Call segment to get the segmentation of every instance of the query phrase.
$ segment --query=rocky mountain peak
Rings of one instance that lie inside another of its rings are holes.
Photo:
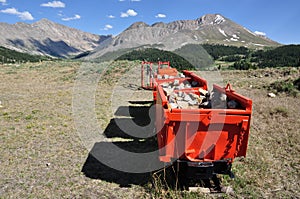
[[[149,25],[144,22],[143,22],[139,21],[141,22],[136,22],[134,23],[125,30],[136,29],[145,27],[149,27]]]
[[[157,22],[150,26],[143,22],[137,22],[133,24],[125,30],[134,29],[139,29],[132,31],[124,31],[104,44],[102,42],[97,49],[87,58],[96,59],[102,56],[102,55],[111,53],[117,55],[118,55],[117,51],[124,53],[124,50],[138,48],[142,46],[145,47],[156,47],[163,50],[173,51],[189,44],[204,44],[202,43],[242,46],[253,48],[268,46],[276,46],[279,44],[273,41],[256,35],[242,26],[219,14],[207,14],[197,19],[191,20],[179,20],[167,23]]]
[[[45,18],[42,19],[36,22],[31,24],[33,27],[38,27],[42,28],[49,27],[55,27],[60,26],[60,25],[56,23]],[[61,26],[63,26],[62,24]]]
[[[143,46],[155,46],[164,50],[168,50],[172,51],[188,44],[197,44],[208,43],[252,47],[275,46],[279,44],[254,33],[226,18],[219,14],[207,14],[197,19],[191,20],[179,20],[167,23],[159,22],[149,25],[144,22],[135,22],[124,31],[118,35],[113,37],[111,35],[103,36],[88,33],[60,24],[51,21],[46,18],[31,24],[23,23],[17,23],[12,25],[0,22],[0,46],[5,46],[23,52],[28,52],[34,54],[44,54],[59,57],[68,57],[80,54],[87,51],[92,51],[89,58],[97,58],[109,52],[114,52],[125,49],[136,48]]]
[[[45,30],[50,31],[63,31],[69,29],[73,29],[71,28],[61,24],[56,23],[47,19],[44,18],[34,23],[32,23],[33,28],[34,27],[38,27]]]
[[[222,15],[218,14],[207,14],[203,16],[198,19],[197,20],[199,24],[204,25],[219,25],[225,22],[226,20]]]
[[[21,52],[25,52],[33,54],[41,54],[53,56],[58,57],[67,57],[77,55],[84,52],[93,50],[103,41],[112,36],[102,36],[89,33],[78,30],[77,29],[68,27],[64,25],[53,22],[47,19],[41,19],[41,20],[31,24],[20,22],[10,25],[11,24],[0,23],[0,46],[4,46]]]
[[[162,22],[158,22],[151,25],[153,27],[163,28],[167,25],[166,24]]]
[[[42,19],[32,24],[55,24],[55,23],[45,18],[42,18]]]
[[[167,25],[167,28],[178,31],[181,30],[195,30],[199,28],[199,25],[196,20],[179,20],[172,22]]]

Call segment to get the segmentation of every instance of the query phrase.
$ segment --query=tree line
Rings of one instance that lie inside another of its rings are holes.
[[[18,52],[14,50],[13,50],[0,46],[0,63],[4,64],[7,63],[18,63],[33,62],[37,62],[45,60],[51,60],[51,58],[49,57],[38,55],[32,55],[25,53]]]
[[[169,51],[165,51],[153,48],[147,48],[143,49],[137,49],[122,55],[115,60],[127,60],[132,61],[137,60],[153,62],[155,63],[159,61],[170,61],[171,67],[175,68],[179,70],[186,70],[190,69],[191,70],[196,68],[192,65],[192,64],[182,57],[174,53]]]
[[[271,67],[283,67],[287,66],[298,67],[300,66],[300,45],[286,45],[275,48],[270,48],[263,50],[255,50],[244,47],[218,45],[205,44],[199,45],[211,56],[214,61],[222,61],[227,62],[232,64],[228,67],[232,69],[244,70]],[[117,60],[143,60],[155,62],[160,61],[170,61],[172,66],[180,70],[185,69],[194,69],[194,63],[191,64],[190,62],[176,54],[168,51],[165,51],[152,48],[148,48],[146,49],[134,50],[119,57]],[[186,49],[184,50],[187,52],[193,51],[195,49],[195,45],[187,45],[187,48],[191,49],[190,51]]]
[[[213,58],[215,60],[219,59],[223,57],[241,55],[246,55],[249,53],[249,49],[245,47],[227,46],[223,45],[219,45],[203,44],[202,47],[206,50],[208,54],[210,54]]]
[[[270,67],[279,67],[288,66],[299,67],[300,65],[300,45],[288,45],[284,46],[281,46],[275,49],[266,51],[260,50],[252,53],[250,60],[252,62],[257,63],[259,68]]]
[[[211,56],[214,61],[222,61],[232,63],[229,68],[243,70],[271,67],[283,67],[285,66],[300,67],[300,45],[285,45],[275,48],[271,48],[264,50],[255,50],[242,47],[219,45],[204,44],[200,46]],[[170,61],[172,67],[179,69],[177,70],[190,69],[195,69],[195,63],[191,63],[184,58],[173,52],[160,50],[155,48],[146,48],[142,49],[137,49],[124,54],[117,58],[117,60],[136,60],[156,62],[161,61]],[[44,60],[53,60],[50,57],[38,55],[31,55],[26,53],[22,53],[12,50],[0,46],[0,63],[13,63],[34,62],[38,62]],[[203,56],[196,53],[193,51],[201,51],[194,45],[187,45],[185,51],[186,57],[191,61],[195,57],[201,57],[193,61],[198,63],[200,58],[204,60]],[[192,56],[186,56],[190,54]]]
[[[254,50],[243,47],[228,46],[220,45],[214,45],[204,44],[203,46],[206,51],[215,59],[213,60],[218,60],[228,62],[235,62],[230,66],[234,69],[244,70],[260,68],[273,67],[283,67],[287,66],[298,67],[300,66],[300,45],[286,45],[275,48],[271,48],[264,50]]]

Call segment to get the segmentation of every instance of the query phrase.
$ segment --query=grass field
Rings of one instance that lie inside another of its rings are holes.
[[[231,82],[234,89],[253,100],[253,111],[250,137],[247,157],[234,161],[233,170],[236,176],[234,180],[222,176],[222,184],[234,188],[234,195],[223,194],[219,195],[198,193],[182,192],[164,188],[158,183],[153,183],[152,173],[133,174],[121,172],[110,168],[98,162],[89,154],[93,149],[87,149],[77,131],[76,120],[74,113],[74,86],[82,65],[80,62],[43,62],[33,64],[29,63],[20,65],[0,65],[0,99],[1,103],[0,114],[0,198],[171,198],[203,198],[229,197],[244,198],[299,198],[300,166],[300,97],[279,92],[275,98],[267,97],[269,85],[274,81],[300,77],[300,69],[269,69],[250,71],[225,71],[220,74],[225,82]],[[84,71],[98,75],[102,77],[96,81],[96,89],[94,93],[96,118],[100,128],[105,130],[108,141],[117,142],[119,146],[129,150],[148,150],[139,142],[126,142],[130,139],[113,136],[108,132],[115,132],[113,123],[121,118],[115,118],[115,107],[111,108],[113,96],[120,100],[120,106],[126,106],[113,88],[120,78],[140,63],[123,61],[111,64],[111,69],[106,70],[105,75],[101,75],[104,68],[96,66]],[[129,72],[129,76],[125,78],[123,86],[129,86],[134,92],[133,101],[151,98],[151,92],[138,89],[140,79],[134,78],[135,72]],[[139,116],[146,110],[135,108],[137,122],[144,122],[139,120]],[[145,142],[150,147],[155,147],[155,141],[151,140]],[[90,144],[94,148],[100,144],[99,139]]]

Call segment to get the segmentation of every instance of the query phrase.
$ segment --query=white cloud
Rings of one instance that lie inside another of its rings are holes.
[[[0,3],[3,5],[7,5],[6,0],[0,0]]]
[[[129,14],[125,13],[122,12],[120,16],[120,17],[125,18],[123,17],[128,17],[128,15]]]
[[[131,2],[140,2],[142,0],[131,0]]]
[[[126,0],[119,0],[119,2],[124,2]]]
[[[262,36],[266,36],[266,33],[258,31],[253,32],[257,35]]]
[[[154,17],[159,18],[166,18],[166,15],[164,14],[158,14]]]
[[[113,28],[113,26],[108,24],[106,26],[105,24],[104,30],[108,30]]]
[[[62,18],[63,21],[67,21],[80,19],[82,17],[80,15],[76,14],[75,13],[74,17],[72,17]]]
[[[65,3],[64,3],[60,1],[51,1],[53,2],[44,3],[39,6],[45,7],[60,8],[64,8],[65,7]]]
[[[0,11],[1,13],[10,14],[18,16],[21,20],[34,20],[33,16],[28,11],[20,12],[15,8],[8,8],[4,10],[2,10]]]
[[[127,13],[124,13],[122,12],[120,17],[125,18],[123,17],[136,16],[138,13],[132,9],[129,9],[125,12]]]
[[[111,19],[115,18],[115,16],[111,15],[106,16]]]
[[[127,12],[128,15],[131,16],[136,16],[137,14],[137,12],[131,9],[130,8]]]

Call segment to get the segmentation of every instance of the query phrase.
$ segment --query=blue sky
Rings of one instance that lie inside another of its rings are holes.
[[[247,28],[252,31],[257,31],[265,34],[271,39],[284,44],[300,44],[300,0],[196,0],[87,0],[83,1],[77,0],[0,0],[0,22],[4,22],[12,24],[18,22],[32,23],[44,18],[48,19],[55,22],[95,34],[106,35],[110,34],[117,35],[133,23],[139,21],[143,21],[150,25],[156,22],[169,22],[184,19],[196,19],[206,14],[212,14],[217,13],[222,15]]]

